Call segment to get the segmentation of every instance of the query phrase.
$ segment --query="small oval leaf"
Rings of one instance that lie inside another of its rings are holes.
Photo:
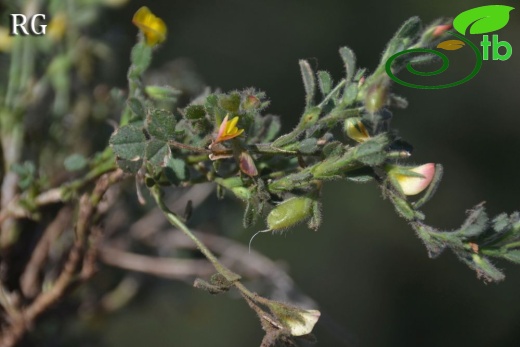
[[[457,50],[463,47],[466,44],[462,41],[458,40],[445,40],[447,41],[440,42],[436,47],[441,49],[448,50]]]
[[[454,29],[465,36],[467,28],[470,27],[470,34],[483,34],[499,30],[507,24],[509,20],[509,12],[515,8],[503,5],[488,5],[479,7],[478,7],[462,12],[454,19],[453,24]]]

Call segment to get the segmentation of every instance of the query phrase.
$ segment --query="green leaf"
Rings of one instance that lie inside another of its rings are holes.
[[[10,170],[18,175],[19,179],[18,181],[18,185],[20,189],[25,190],[31,186],[35,181],[36,172],[36,168],[33,162],[27,161],[21,164],[15,163],[11,165]]]
[[[356,84],[352,83],[345,88],[344,96],[343,94],[342,100],[342,104],[345,106],[351,105],[356,99],[358,94],[358,88]]]
[[[389,195],[390,199],[399,215],[405,219],[410,221],[414,219],[415,215],[415,212],[409,202],[392,192],[390,192]]]
[[[219,106],[226,111],[232,113],[237,113],[239,110],[240,105],[241,101],[241,97],[239,93],[235,92],[232,93],[228,95],[221,95],[219,98]]]
[[[289,144],[296,141],[299,136],[306,130],[312,126],[318,121],[321,111],[320,107],[313,107],[305,111],[300,120],[300,122],[294,130],[287,134],[285,134],[276,139],[272,144],[273,147],[279,148]]]
[[[302,153],[307,154],[315,152],[318,148],[317,139],[315,138],[308,138],[301,141],[298,146],[298,150]]]
[[[165,165],[165,160],[171,155],[171,151],[169,145],[165,142],[160,140],[152,139],[148,141],[146,146],[145,157],[152,165],[157,166],[161,166],[161,167]]]
[[[386,153],[385,148],[388,144],[388,138],[385,136],[377,136],[379,137],[374,137],[356,146],[355,151],[355,156],[358,161],[364,164],[371,166],[375,166],[381,164],[386,158]]]
[[[453,28],[463,35],[465,35],[468,27],[470,27],[469,34],[483,34],[499,30],[507,24],[509,20],[509,12],[515,8],[513,7],[502,5],[486,5],[468,10],[461,13],[453,20]]]
[[[150,64],[152,56],[152,48],[144,43],[140,42],[135,45],[132,49],[131,54],[131,62],[133,66],[132,77],[137,77],[141,75],[147,69]]]
[[[146,143],[146,139],[142,127],[135,125],[126,125],[116,130],[111,136],[109,142],[113,149],[116,156],[122,159],[130,160],[134,161],[142,158],[144,154]]]
[[[488,224],[489,219],[485,211],[483,204],[478,204],[473,210],[469,211],[468,216],[462,227],[453,233],[467,238],[471,238],[479,235],[486,231]]]
[[[186,164],[183,160],[175,158],[170,158],[166,161],[166,165],[164,169],[166,176],[170,182],[174,184],[178,184],[182,181],[187,180],[189,173]]]
[[[146,117],[146,113],[143,105],[140,100],[134,97],[132,97],[128,99],[127,104],[132,112],[135,116],[142,120]]]
[[[501,256],[501,257],[512,262],[516,264],[520,264],[520,250],[510,250],[506,253],[502,255]]]
[[[281,124],[280,120],[278,116],[270,115],[269,115],[265,117],[265,122],[263,123],[267,123],[267,125],[263,125],[267,127],[265,131],[265,135],[263,139],[264,142],[269,142],[273,140],[278,134],[281,128]]]
[[[328,95],[332,89],[333,82],[330,73],[326,71],[318,71],[317,75],[318,75],[319,86],[320,90],[323,95],[324,96]]]
[[[344,152],[343,144],[339,141],[334,141],[327,143],[323,148],[322,152],[325,157],[334,156],[341,156]]]
[[[339,51],[341,57],[344,63],[346,71],[347,77],[346,82],[347,80],[347,82],[351,80],[354,74],[356,67],[356,59],[355,55],[351,49],[347,47],[341,47]]]
[[[495,217],[492,222],[493,222],[493,227],[495,231],[499,233],[505,231],[512,226],[510,224],[510,219],[506,213],[501,213],[501,214]]]
[[[142,166],[143,164],[143,160],[141,159],[133,161],[129,160],[121,159],[117,159],[116,162],[119,168],[120,168],[125,172],[133,174],[136,174]]]
[[[465,257],[459,257],[469,266],[474,269],[477,273],[477,277],[482,278],[487,281],[493,281],[497,282],[503,280],[506,276],[499,270],[485,257],[483,257],[478,254],[472,254],[472,257],[469,259]]]
[[[170,86],[160,86],[153,85],[145,87],[145,91],[149,97],[155,100],[160,101],[176,101],[178,96],[182,94],[181,90],[174,88]]]
[[[393,55],[403,50],[408,48],[409,45],[416,40],[419,34],[422,30],[422,23],[418,16],[414,16],[407,20],[398,30],[392,39],[390,40],[384,53],[382,56],[381,63],[386,64],[387,60]]]
[[[300,60],[299,63],[303,81],[305,90],[306,98],[306,106],[309,107],[313,104],[315,93],[315,89],[316,85],[315,84],[314,74],[311,68],[309,63],[305,60]]]
[[[73,171],[77,171],[81,170],[87,166],[88,162],[86,158],[83,155],[79,154],[73,154],[69,156],[64,160],[64,165],[66,170],[71,172]]]
[[[163,110],[158,109],[152,111],[147,118],[147,129],[150,135],[159,140],[168,141],[174,137],[175,133],[175,127],[176,121],[174,115],[170,112]]]
[[[188,119],[192,120],[196,120],[201,119],[205,117],[206,113],[205,107],[201,105],[191,105],[185,108],[185,117]]]
[[[322,203],[318,200],[313,200],[312,207],[312,216],[308,223],[308,227],[316,231],[318,229],[322,222],[322,211],[321,213],[322,207]]]
[[[253,198],[249,200],[248,199],[244,213],[243,220],[243,224],[244,228],[247,228],[251,226],[256,223],[260,214],[260,205],[257,199]]]

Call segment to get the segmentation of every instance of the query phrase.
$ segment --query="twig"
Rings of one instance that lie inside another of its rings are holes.
[[[64,230],[69,224],[72,218],[72,209],[69,205],[60,210],[54,221],[48,225],[33,251],[30,259],[26,266],[24,271],[20,279],[21,288],[24,295],[29,298],[35,297],[40,292],[39,273],[44,265],[48,256],[50,246]]]
[[[51,288],[47,291],[41,293],[30,305],[23,309],[20,317],[12,320],[9,327],[4,330],[4,335],[0,341],[0,347],[11,347],[15,345],[30,327],[37,317],[48,309],[63,297],[68,289],[72,287],[82,277],[76,277],[77,269],[83,257],[86,245],[86,241],[91,230],[92,219],[95,215],[97,211],[97,207],[105,193],[111,185],[121,180],[124,175],[120,169],[108,174],[105,174],[99,178],[91,194],[85,193],[81,198],[79,204],[79,210],[75,230],[76,238],[69,253],[68,258],[59,276]]]
[[[163,258],[141,255],[117,249],[115,247],[103,246],[98,250],[100,259],[106,264],[128,270],[141,272],[170,279],[185,280],[191,280],[195,277],[202,277],[211,275],[214,271],[213,267],[205,260],[181,259]]]

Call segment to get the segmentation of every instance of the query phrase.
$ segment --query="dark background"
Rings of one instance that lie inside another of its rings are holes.
[[[502,284],[486,284],[476,278],[475,273],[447,252],[434,261],[428,258],[426,250],[409,226],[395,214],[391,205],[382,199],[376,185],[338,182],[326,184],[324,191],[324,224],[317,233],[300,226],[281,235],[260,235],[253,244],[253,248],[286,265],[290,274],[302,290],[316,301],[326,317],[315,329],[319,346],[490,346],[505,347],[520,345],[520,273],[518,268],[504,262],[496,263],[508,276]],[[105,11],[102,26],[117,34],[122,63],[114,72],[114,83],[124,83],[129,51],[138,30],[129,23],[133,14],[141,5],[147,5],[167,23],[170,35],[154,57],[154,67],[181,57],[191,59],[206,85],[226,91],[254,86],[265,91],[272,102],[268,112],[281,115],[286,131],[295,125],[304,105],[304,95],[297,59],[308,59],[313,67],[328,70],[338,81],[344,72],[337,48],[346,44],[355,51],[359,65],[373,71],[388,40],[407,18],[417,14],[426,24],[439,17],[453,17],[465,10],[490,3],[483,1],[322,1],[256,1],[234,0],[222,1],[131,1],[125,8]],[[395,110],[393,125],[415,148],[412,163],[436,162],[444,165],[445,175],[437,194],[424,209],[429,224],[447,230],[458,227],[464,220],[466,210],[485,200],[490,216],[519,209],[518,157],[520,153],[519,83],[520,73],[520,9],[512,11],[509,24],[498,32],[500,40],[507,40],[513,47],[513,56],[507,61],[485,61],[479,74],[465,85],[443,90],[420,90],[396,86],[393,91],[407,98],[410,104],[407,110]],[[231,295],[210,296],[183,283],[158,281],[130,305],[95,328],[102,344],[113,347],[162,346],[258,346],[262,336],[257,319],[244,302]],[[254,230],[243,230],[240,221],[241,206],[237,203],[222,204],[218,211],[227,211],[227,221],[221,223],[227,234],[246,243]],[[462,70],[474,62],[453,59],[452,73]],[[348,341],[345,345],[328,329],[334,325],[342,330]],[[518,2],[499,2],[515,6]]]

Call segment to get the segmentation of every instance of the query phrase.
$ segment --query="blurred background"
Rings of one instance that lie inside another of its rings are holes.
[[[326,183],[323,195],[324,224],[317,233],[302,226],[277,235],[263,234],[254,239],[253,248],[285,267],[303,293],[315,301],[324,316],[315,330],[319,346],[474,346],[517,347],[520,342],[520,270],[504,261],[496,265],[506,272],[506,280],[498,284],[485,284],[469,269],[448,252],[433,261],[409,226],[396,215],[391,204],[383,200],[375,184]],[[123,7],[103,10],[97,34],[115,49],[117,62],[105,75],[107,84],[124,87],[129,52],[138,30],[130,23],[133,13],[145,4],[168,24],[169,36],[154,57],[153,67],[158,69],[177,59],[196,73],[206,85],[226,91],[253,86],[266,92],[272,103],[267,112],[281,116],[285,130],[291,130],[304,107],[304,93],[297,59],[307,59],[314,68],[329,70],[337,81],[344,72],[338,49],[345,44],[355,51],[359,65],[373,71],[387,42],[406,19],[417,14],[426,24],[440,17],[453,17],[470,8],[490,4],[485,1],[447,1],[423,2],[403,0],[389,2],[328,0],[318,1],[289,0],[165,1],[131,1]],[[393,125],[402,137],[414,145],[413,163],[435,162],[444,164],[445,175],[437,194],[424,208],[428,224],[446,230],[458,227],[464,221],[466,210],[485,200],[489,215],[519,210],[518,159],[520,155],[520,88],[520,9],[512,10],[509,24],[498,32],[500,40],[508,41],[513,47],[512,57],[506,61],[485,61],[479,74],[469,82],[454,88],[439,90],[421,90],[395,86],[393,91],[409,100],[408,109],[394,111]],[[257,319],[244,302],[232,293],[215,296],[191,288],[189,284],[148,277],[143,291],[128,305],[114,314],[89,322],[70,320],[64,329],[55,327],[56,312],[27,341],[39,346],[101,346],[114,347],[161,346],[258,346],[262,335]],[[194,214],[194,223],[200,230],[213,230],[246,244],[253,232],[264,227],[260,224],[253,230],[244,230],[241,225],[242,205],[235,201],[218,202],[211,196]],[[474,63],[463,58],[450,61],[455,72]],[[502,0],[501,4],[515,6],[517,2]],[[103,282],[103,270],[94,280]],[[214,221],[224,214],[227,220]]]

